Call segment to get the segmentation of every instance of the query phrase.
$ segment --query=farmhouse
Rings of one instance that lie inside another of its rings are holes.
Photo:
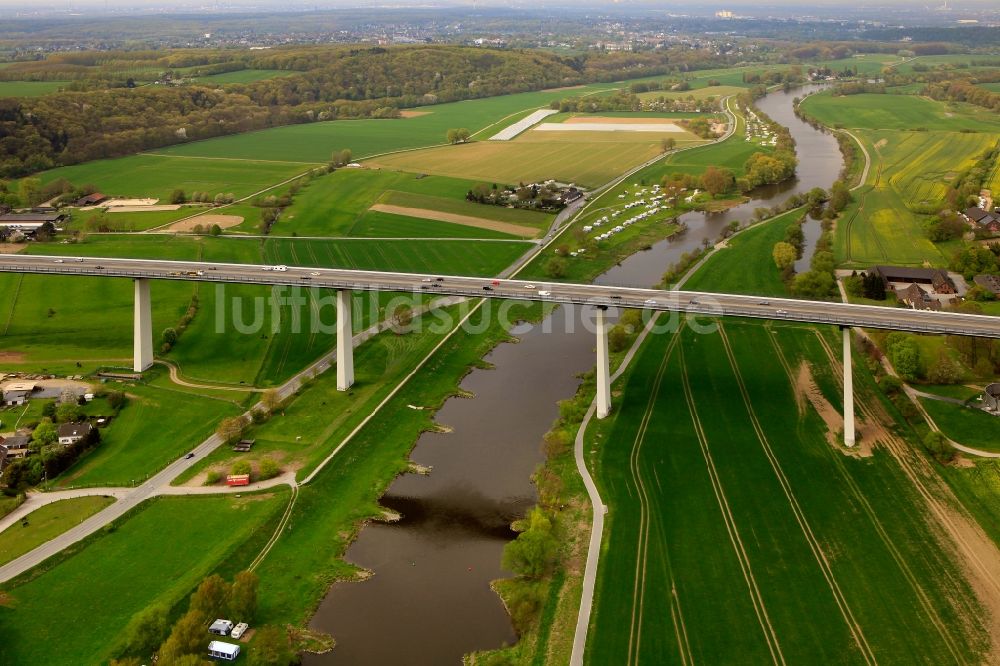
[[[984,274],[974,276],[974,283],[978,286],[996,295],[1000,294],[1000,278],[994,275]]]
[[[0,439],[0,444],[6,452],[6,456],[10,458],[21,458],[27,456],[30,452],[28,447],[30,442],[30,437],[27,435],[14,435]]]
[[[68,423],[59,425],[57,433],[59,444],[68,445],[74,444],[82,440],[90,434],[94,427],[89,423]]]
[[[963,215],[976,230],[993,233],[1000,233],[1000,215],[983,209],[978,207],[967,208]]]
[[[896,295],[899,300],[914,309],[926,310],[929,309],[937,310],[941,307],[940,302],[935,299],[922,287],[915,283],[913,283],[904,289],[896,288]]]
[[[898,285],[902,284],[904,288],[908,285],[915,284],[930,285],[934,294],[957,294],[958,290],[953,280],[945,270],[888,266],[875,266],[873,270],[884,280],[887,289],[898,290]]]
[[[228,643],[220,641],[210,641],[208,648],[208,653],[210,657],[231,661],[235,661],[240,653],[240,646],[235,644]]]

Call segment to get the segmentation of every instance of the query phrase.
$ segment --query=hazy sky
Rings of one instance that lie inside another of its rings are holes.
[[[354,0],[183,0],[179,1],[161,0],[0,0],[0,7],[28,11],[44,8],[71,9],[81,7],[144,8],[148,7],[208,10],[212,8],[257,7],[314,8],[335,7],[372,7],[397,5],[420,6],[472,4],[472,0],[377,0],[373,2]],[[648,0],[587,0],[571,2],[567,0],[544,0],[537,5],[554,5],[585,4],[591,6],[603,5],[625,7],[632,5],[646,8],[653,6],[676,8],[688,7],[694,12],[701,13],[732,7],[802,6],[807,13],[809,6],[822,5],[843,5],[843,0],[813,0],[804,4],[799,0],[712,0],[711,4],[700,0],[691,3]],[[869,9],[881,6],[924,8],[942,4],[943,0],[877,0],[873,3],[861,5]],[[958,0],[950,2],[952,8],[997,6],[996,0]],[[505,0],[478,0],[477,4],[505,6],[512,4]]]

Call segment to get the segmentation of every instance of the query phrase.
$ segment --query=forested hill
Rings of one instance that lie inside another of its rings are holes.
[[[467,47],[430,45],[386,48],[350,48],[340,47],[276,50],[246,63],[255,67],[292,70],[300,73],[242,85],[232,85],[222,88],[194,83],[172,86],[115,87],[58,93],[31,99],[0,99],[0,177],[17,177],[56,166],[128,154],[188,141],[282,125],[345,118],[396,117],[400,108],[555,87],[727,65],[726,59],[706,51],[686,50],[631,54],[587,54],[566,58],[542,51],[490,50]]]

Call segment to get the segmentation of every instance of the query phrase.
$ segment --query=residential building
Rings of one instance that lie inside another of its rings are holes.
[[[22,458],[26,456],[30,453],[29,447],[30,441],[30,436],[19,434],[0,438],[0,445],[5,449],[8,458]]]
[[[905,289],[912,284],[930,285],[934,293],[941,294],[957,294],[957,288],[954,282],[947,272],[941,269],[886,266],[875,266],[872,270],[884,280],[887,289],[896,290],[901,283]]]
[[[930,294],[922,287],[915,283],[913,283],[904,289],[896,288],[896,295],[899,300],[914,309],[921,310],[939,310],[941,306],[938,300],[932,298]]]
[[[965,210],[963,215],[977,231],[992,233],[1000,233],[1000,214],[977,207],[972,207]]]
[[[93,430],[93,426],[89,423],[69,423],[59,425],[57,431],[59,444],[66,445],[74,444],[86,438]]]
[[[4,390],[2,393],[2,404],[8,406],[19,406],[25,404],[28,400],[30,393],[29,391],[21,390]]]

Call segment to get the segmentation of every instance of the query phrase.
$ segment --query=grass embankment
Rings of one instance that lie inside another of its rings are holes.
[[[1000,419],[979,409],[931,399],[920,398],[921,404],[945,436],[960,444],[977,449],[992,452],[1000,452]]]
[[[332,369],[310,381],[304,386],[263,424],[251,427],[246,436],[256,440],[251,453],[237,454],[222,446],[176,480],[183,484],[209,468],[225,473],[236,459],[256,464],[262,457],[270,457],[280,463],[283,469],[294,469],[299,480],[304,479],[337,446],[347,433],[359,424],[440,341],[444,334],[439,330],[431,332],[429,324],[439,321],[434,317],[427,317],[419,323],[421,330],[402,335],[387,331],[366,342],[355,350],[355,382],[350,391],[337,391],[336,372]],[[459,319],[469,308],[468,304],[443,311],[442,316]]]
[[[270,534],[268,525],[281,514],[287,503],[287,490],[238,498],[226,497],[160,498],[144,504],[132,515],[2,587],[6,601],[0,608],[0,622],[4,627],[5,639],[0,646],[0,661],[7,663],[39,663],[56,664],[105,663],[114,656],[124,628],[135,613],[158,603],[170,607],[185,597],[203,578],[225,562],[227,567],[244,568]]]
[[[13,524],[0,534],[0,565],[9,562],[63,533],[114,502],[114,497],[93,496],[64,500],[43,506],[28,514],[23,521]]]

